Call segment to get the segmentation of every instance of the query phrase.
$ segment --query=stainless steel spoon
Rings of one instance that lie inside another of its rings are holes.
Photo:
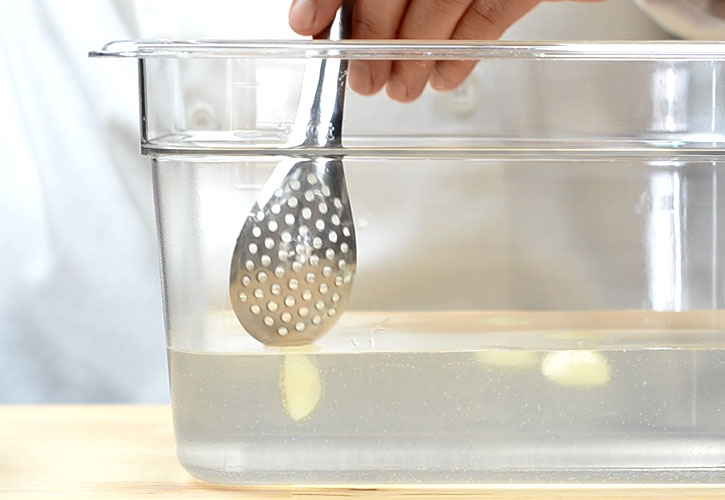
[[[290,346],[313,342],[330,329],[345,310],[356,266],[356,247],[355,232],[344,175],[342,156],[330,151],[341,147],[342,116],[348,62],[338,58],[312,58],[307,61],[299,106],[288,147],[299,151],[298,158],[280,162],[263,187],[257,200],[242,226],[232,257],[230,273],[230,296],[233,309],[242,326],[253,337],[267,345]],[[349,33],[351,18],[351,1],[345,1],[329,29],[329,40],[339,40]]]

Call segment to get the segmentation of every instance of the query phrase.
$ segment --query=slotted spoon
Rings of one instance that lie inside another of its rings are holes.
[[[288,146],[298,151],[298,157],[280,162],[263,187],[239,234],[233,254],[230,272],[230,297],[234,312],[244,329],[253,337],[267,345],[290,346],[313,342],[330,329],[344,311],[347,303],[356,266],[356,248],[355,233],[343,169],[342,156],[330,150],[341,148],[342,115],[348,62],[338,58],[314,58],[307,61],[299,106]],[[329,29],[328,40],[340,40],[348,33],[351,19],[351,2],[345,1]]]

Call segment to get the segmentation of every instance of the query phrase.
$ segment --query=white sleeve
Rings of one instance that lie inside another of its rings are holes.
[[[725,40],[725,0],[634,0],[638,5],[658,24],[665,30],[680,38],[696,40]]]

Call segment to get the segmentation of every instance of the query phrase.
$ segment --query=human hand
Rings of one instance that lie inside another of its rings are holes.
[[[515,22],[543,0],[356,0],[353,15],[352,38],[363,39],[480,40],[496,40]],[[376,93],[385,85],[388,96],[395,100],[406,102],[416,99],[422,92],[427,82],[436,90],[451,90],[457,87],[473,69],[475,61],[351,61],[348,79],[351,88],[361,94],[368,95]],[[289,25],[300,35],[316,35],[330,24],[342,0],[293,0],[289,14]]]

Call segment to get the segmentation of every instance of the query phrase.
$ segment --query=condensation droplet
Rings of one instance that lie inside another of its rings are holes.
[[[294,224],[295,220],[295,218],[293,214],[288,214],[290,213],[286,214],[284,219],[286,224],[290,225]]]
[[[273,232],[277,231],[278,227],[278,223],[275,221],[273,220],[268,223],[268,227],[269,231]]]
[[[342,230],[342,232],[345,237],[350,237],[351,235],[351,233],[350,229],[346,226],[344,226]]]
[[[277,266],[274,270],[274,274],[277,278],[281,278],[284,276],[285,272],[284,273],[284,268],[280,266]]]
[[[328,211],[328,207],[326,203],[325,202],[321,202],[318,206],[318,209],[321,214],[326,214]]]
[[[328,277],[330,276],[332,272],[332,268],[329,266],[324,266],[322,272],[323,276]]]
[[[320,249],[322,246],[322,239],[318,237],[315,237],[313,240],[312,244],[315,249]]]
[[[288,285],[288,286],[290,290],[295,290],[297,289],[299,285],[299,281],[296,279],[293,278],[289,280]]]
[[[310,290],[304,290],[302,294],[302,296],[303,300],[307,301],[311,300],[312,296],[312,294]]]
[[[329,317],[331,317],[335,316],[336,312],[337,311],[333,308],[330,308],[327,313]]]
[[[328,248],[325,252],[325,255],[328,260],[333,260],[335,256],[335,253],[333,249],[332,248]]]
[[[264,217],[264,212],[260,210],[256,213],[256,220],[259,222],[263,221]]]
[[[287,261],[288,257],[288,252],[285,250],[284,249],[280,249],[278,252],[278,256],[279,260],[283,261]]]
[[[309,259],[310,265],[315,266],[316,266],[319,264],[319,260],[320,260],[318,255],[312,254]]]
[[[267,308],[270,312],[274,312],[278,310],[278,305],[277,303],[273,301],[269,301],[267,304]]]
[[[277,333],[281,336],[286,336],[288,333],[288,329],[285,327],[282,326],[277,329]]]
[[[348,244],[346,242],[342,242],[340,245],[340,251],[343,253],[347,253],[347,252],[349,248]]]
[[[333,214],[331,217],[331,220],[334,225],[339,225],[340,223],[340,218],[337,214]]]
[[[338,209],[342,209],[343,205],[340,199],[336,197],[333,200],[333,202],[334,206]]]
[[[342,286],[343,282],[343,277],[341,276],[337,276],[334,281],[335,285],[339,287]]]
[[[305,329],[305,325],[303,322],[299,322],[295,324],[295,330],[297,330],[299,332],[303,331]]]
[[[288,243],[291,242],[292,238],[292,236],[288,231],[284,231],[281,235],[282,240],[284,243]]]
[[[308,190],[304,193],[304,197],[306,201],[311,202],[314,200],[314,193],[311,191],[313,190]]]
[[[305,281],[308,283],[312,283],[314,282],[316,277],[314,273],[307,273],[305,277]]]
[[[298,206],[298,199],[294,197],[288,199],[287,203],[289,207],[294,209],[295,208]]]
[[[317,182],[317,176],[313,173],[309,173],[307,176],[307,182],[311,185],[316,184]]]
[[[301,185],[300,181],[295,179],[296,180],[291,181],[290,184],[291,189],[296,190],[300,189]]]
[[[288,312],[284,312],[281,314],[281,318],[283,322],[288,323],[292,320],[292,314]]]
[[[301,317],[305,317],[308,315],[309,311],[310,310],[306,307],[301,307],[298,312]]]
[[[247,301],[247,296],[246,292],[242,291],[241,290],[238,294],[238,297],[239,301],[243,303]]]
[[[311,322],[315,325],[317,325],[321,324],[322,320],[321,316],[319,315],[314,315],[311,320]]]
[[[338,238],[338,236],[336,232],[331,230],[328,236],[329,240],[333,243],[337,242]]]
[[[287,307],[292,307],[295,305],[296,301],[294,297],[290,295],[289,294],[286,298],[285,296],[284,302]]]
[[[259,305],[255,304],[254,304],[250,306],[250,311],[253,313],[251,314],[258,315],[261,311],[261,309]]]
[[[248,271],[252,271],[254,268],[255,267],[253,262],[252,260],[248,260],[245,262],[245,266]]]
[[[267,281],[267,277],[268,277],[267,273],[263,271],[260,271],[257,275],[257,280],[261,283],[263,283]]]
[[[299,234],[304,237],[305,236],[308,234],[309,230],[308,226],[304,225],[300,225],[298,229]]]
[[[327,284],[325,283],[321,283],[318,289],[320,293],[325,294],[328,292],[329,288]]]
[[[264,293],[263,292],[260,288],[256,288],[254,291],[254,295],[256,298],[260,298],[260,299],[264,297]]]
[[[329,197],[331,193],[331,191],[328,185],[324,184],[323,184],[321,188],[322,194],[327,197]]]
[[[271,265],[271,258],[267,255],[262,255],[261,260],[262,265],[266,267]]]
[[[282,291],[282,289],[280,285],[276,283],[270,287],[270,289],[271,293],[276,296],[280,295]]]
[[[320,300],[318,300],[315,304],[315,308],[318,310],[323,310],[325,306],[324,301]]]
[[[260,228],[258,226],[254,226],[252,230],[252,233],[254,237],[260,237],[262,232]]]
[[[273,203],[270,209],[272,213],[276,215],[280,213],[281,209],[281,207],[279,204],[275,203],[274,205]]]
[[[310,219],[312,214],[312,212],[310,208],[308,207],[304,207],[301,212],[302,217],[305,219]]]
[[[316,226],[317,230],[321,231],[325,229],[325,224],[323,220],[322,219],[318,219],[315,223],[315,228]]]
[[[256,254],[258,250],[258,249],[257,245],[254,243],[250,243],[248,247],[248,249],[251,254]]]
[[[296,273],[300,272],[302,268],[302,264],[300,262],[296,261],[292,263],[292,270]]]
[[[335,303],[339,302],[340,298],[341,298],[340,294],[336,293],[334,293],[331,298],[332,302]]]
[[[269,327],[271,327],[274,325],[274,321],[272,317],[270,316],[265,316],[263,320],[264,324]]]
[[[269,237],[267,239],[266,237],[264,244],[266,249],[271,249],[274,247],[275,243],[273,238]]]
[[[251,279],[249,276],[245,275],[244,275],[241,280],[242,285],[245,286],[249,286],[251,283]]]
[[[345,268],[346,264],[346,263],[344,259],[340,259],[338,262],[338,268],[341,270]]]

